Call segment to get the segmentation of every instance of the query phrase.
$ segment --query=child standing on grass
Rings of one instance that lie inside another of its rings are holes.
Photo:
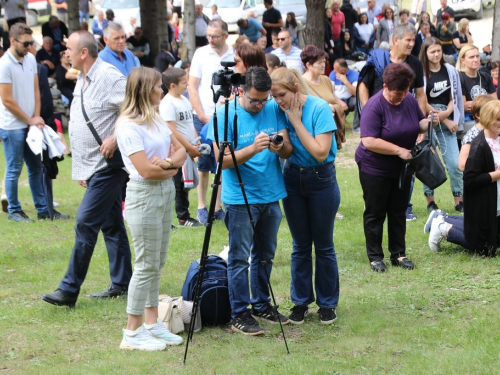
[[[199,156],[198,144],[192,144],[193,140],[197,138],[198,136],[194,126],[192,111],[192,105],[184,95],[186,91],[188,82],[186,70],[178,68],[170,68],[164,72],[162,76],[164,85],[168,88],[168,93],[161,102],[159,111],[162,118],[167,124],[172,133],[185,149],[189,155],[191,165],[195,165],[193,159]],[[201,227],[205,225],[190,217],[189,208],[189,191],[185,190],[182,167],[178,171],[174,178],[175,188],[176,192],[175,201],[175,208],[179,226],[184,227]]]
[[[120,348],[152,351],[165,349],[167,345],[179,345],[183,339],[167,330],[158,315],[160,273],[166,261],[172,218],[172,211],[175,191],[172,179],[184,162],[186,157],[185,150],[172,134],[168,127],[158,114],[158,109],[162,95],[162,81],[160,73],[151,68],[141,67],[132,70],[127,80],[126,95],[116,127],[117,142],[126,168],[130,175],[130,180],[127,184],[126,207],[127,221],[132,237],[136,257],[133,274],[129,285],[127,305],[128,320]]]

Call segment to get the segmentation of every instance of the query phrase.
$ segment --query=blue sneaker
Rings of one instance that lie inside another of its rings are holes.
[[[412,208],[410,207],[408,207],[406,211],[406,221],[412,221],[417,219],[417,217],[416,215],[412,213]]]
[[[221,208],[219,210],[214,213],[214,216],[216,220],[224,220],[225,218],[226,213],[224,211],[221,206]]]
[[[206,207],[197,210],[197,218],[199,222],[203,224],[207,224],[208,222],[208,211]]]

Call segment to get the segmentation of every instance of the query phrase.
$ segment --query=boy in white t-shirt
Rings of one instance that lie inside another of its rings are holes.
[[[174,136],[175,136],[193,159],[200,156],[198,145],[190,144],[198,136],[194,126],[192,106],[188,99],[182,95],[186,92],[187,86],[187,74],[183,69],[175,68],[169,68],[162,75],[163,82],[168,89],[168,93],[162,100],[159,107],[159,111],[161,116],[167,123]],[[175,189],[176,189],[175,208],[178,220],[179,226],[186,227],[201,227],[205,225],[190,217],[189,208],[189,192],[184,189],[184,185],[182,167],[178,172],[174,177]]]

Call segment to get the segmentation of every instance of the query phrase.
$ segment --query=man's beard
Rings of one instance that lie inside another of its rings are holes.
[[[19,50],[21,49],[15,48],[15,51],[18,57],[23,57],[27,55],[28,53],[28,51],[23,49]]]

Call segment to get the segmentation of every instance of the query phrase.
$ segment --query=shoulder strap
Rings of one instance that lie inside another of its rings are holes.
[[[83,115],[86,122],[86,124],[96,140],[99,145],[102,145],[102,141],[98,134],[97,133],[85,110],[83,99],[83,88],[82,86],[81,95],[81,106]]]
[[[321,98],[321,96],[314,88],[308,80],[305,80],[310,88],[314,91],[319,98]]]

